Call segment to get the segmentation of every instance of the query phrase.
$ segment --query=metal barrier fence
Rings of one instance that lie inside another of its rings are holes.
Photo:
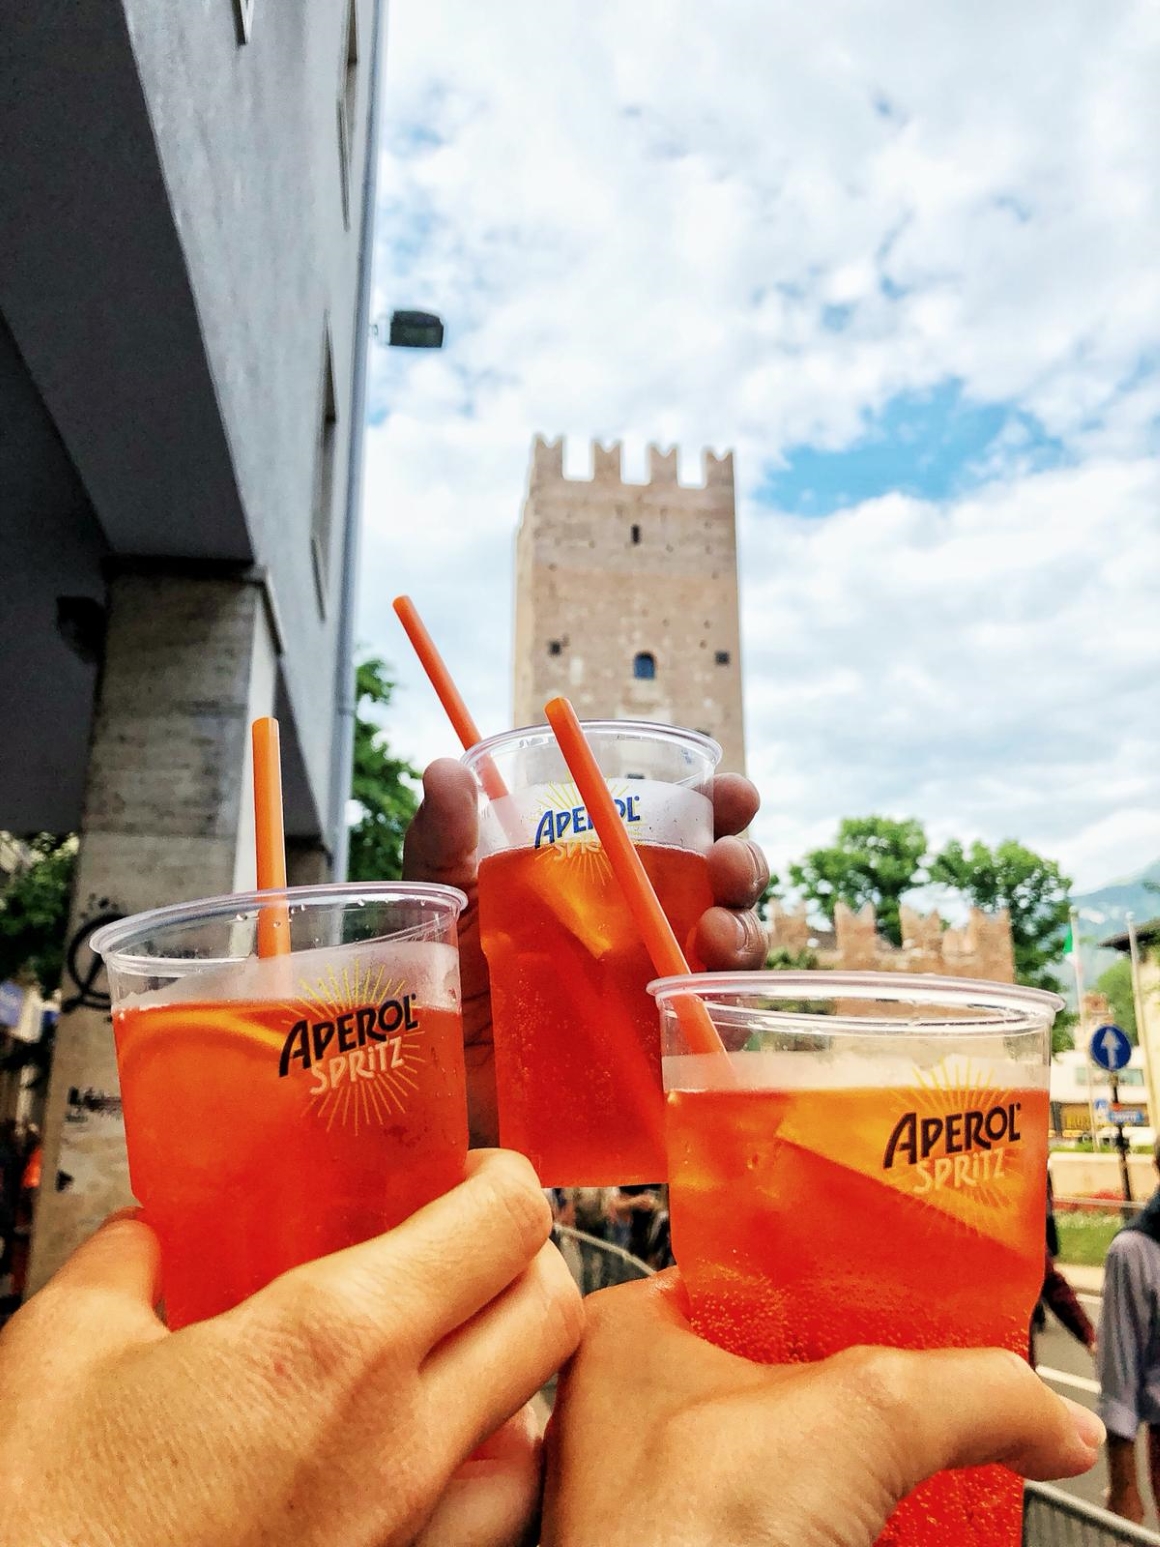
[[[1159,1547],[1160,1534],[1130,1523],[1047,1484],[1030,1482],[1025,1486],[1023,1547]]]
[[[571,1227],[558,1224],[553,1228],[553,1236],[582,1294],[587,1294],[618,1284],[652,1276],[655,1270],[622,1248]]]
[[[1144,1208],[1148,1199],[1128,1201],[1115,1197],[1073,1197],[1056,1195],[1053,1205],[1057,1218],[1061,1214],[1096,1212],[1117,1214],[1124,1210],[1138,1212]]]

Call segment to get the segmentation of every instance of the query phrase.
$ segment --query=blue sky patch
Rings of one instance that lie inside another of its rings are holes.
[[[820,516],[894,491],[930,500],[943,500],[988,480],[1013,460],[1036,469],[1058,464],[1065,456],[1063,443],[1045,433],[1037,419],[1007,403],[979,403],[964,399],[959,381],[951,379],[926,392],[903,392],[890,399],[879,413],[867,416],[865,433],[842,450],[826,450],[804,445],[786,449],[784,466],[768,471],[758,495],[762,502],[796,514]]]

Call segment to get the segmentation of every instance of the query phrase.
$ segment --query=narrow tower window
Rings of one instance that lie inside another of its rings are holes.
[[[717,650],[715,653],[715,664],[719,666],[726,666],[730,664],[731,657],[729,651],[725,650]]]
[[[549,641],[548,648],[549,655],[554,657],[562,655],[563,644],[561,640],[557,639],[553,639]]]
[[[655,658],[650,652],[640,652],[635,655],[633,662],[633,675],[636,680],[654,680],[656,675],[656,665]]]
[[[641,538],[641,525],[633,523],[631,527],[631,541],[633,545],[639,545]]]

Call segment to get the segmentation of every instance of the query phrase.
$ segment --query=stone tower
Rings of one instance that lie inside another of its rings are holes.
[[[732,453],[704,455],[704,485],[690,488],[678,484],[677,452],[649,447],[649,481],[642,485],[622,481],[620,444],[594,446],[594,475],[590,481],[564,477],[562,440],[533,442],[528,489],[516,542],[514,724],[543,723],[543,704],[557,693],[567,694],[583,718],[640,718],[682,725],[708,732],[724,747],[723,770],[745,771],[734,492]]]

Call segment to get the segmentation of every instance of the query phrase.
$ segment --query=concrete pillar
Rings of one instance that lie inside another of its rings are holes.
[[[323,884],[335,880],[344,880],[346,877],[333,877],[331,856],[325,845],[318,839],[288,837],[286,843],[287,881],[289,886],[305,886]]]
[[[108,1212],[130,1201],[107,983],[85,942],[98,922],[160,905],[254,886],[249,722],[273,711],[277,649],[263,585],[255,579],[125,573],[111,581],[105,656],[94,722],[54,1063],[45,1118],[45,1160],[32,1247],[28,1289],[35,1290]]]

